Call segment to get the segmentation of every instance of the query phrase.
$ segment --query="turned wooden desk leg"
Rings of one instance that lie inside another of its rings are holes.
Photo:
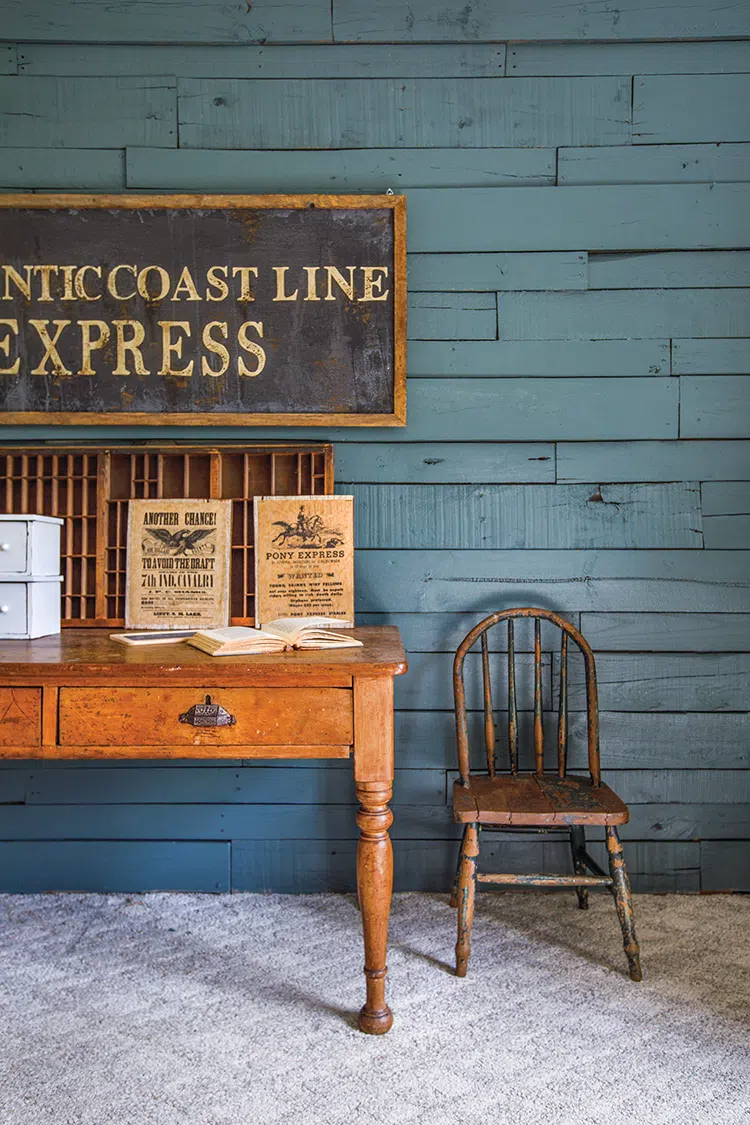
[[[357,882],[365,949],[366,1002],[359,1014],[359,1029],[370,1034],[383,1034],[391,1028],[393,1017],[385,998],[387,938],[393,879],[393,854],[388,830],[393,820],[389,804],[392,792],[393,772],[393,681],[389,679],[354,680],[355,786],[360,808],[357,814],[360,837],[357,854]]]

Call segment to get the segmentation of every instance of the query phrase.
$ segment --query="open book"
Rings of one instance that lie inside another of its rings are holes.
[[[348,634],[331,631],[331,626],[348,627],[348,623],[335,619],[320,617],[302,617],[298,618],[280,618],[263,625],[260,629],[238,626],[197,631],[186,642],[212,656],[275,653],[290,649],[311,650],[353,647],[362,647],[362,642]]]

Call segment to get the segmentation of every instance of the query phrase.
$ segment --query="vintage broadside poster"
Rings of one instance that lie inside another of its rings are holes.
[[[256,624],[264,624],[281,617],[324,616],[354,625],[353,536],[353,496],[315,496],[255,497],[255,542]]]
[[[169,499],[155,500],[131,500],[129,504],[127,558],[126,627],[138,629],[178,629],[220,627],[228,624],[231,527],[231,500]]]

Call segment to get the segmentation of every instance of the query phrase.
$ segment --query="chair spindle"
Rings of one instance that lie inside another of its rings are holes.
[[[567,633],[562,632],[560,660],[560,677],[558,723],[558,776],[562,778],[566,775],[567,761],[568,694],[567,687],[567,646],[568,638]]]
[[[485,743],[488,772],[490,776],[495,776],[495,734],[494,717],[492,701],[489,656],[487,636],[486,632],[482,634],[481,641],[483,684],[484,710]]]
[[[534,739],[535,761],[535,772],[539,775],[544,774],[544,743],[542,705],[542,665],[541,642],[541,621],[535,617],[534,624],[534,653],[535,675],[534,710]]]
[[[508,724],[510,771],[513,775],[518,773],[518,719],[516,693],[515,668],[514,623],[513,618],[508,618],[508,709],[509,713]]]

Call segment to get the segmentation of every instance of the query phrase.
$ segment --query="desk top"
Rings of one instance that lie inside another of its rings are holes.
[[[403,674],[407,668],[406,658],[398,630],[395,626],[368,626],[352,629],[353,635],[363,641],[363,647],[334,650],[302,651],[250,656],[212,657],[186,644],[127,647],[111,641],[108,630],[89,628],[63,630],[61,634],[32,640],[0,640],[0,680],[19,682],[25,678],[29,681],[56,679],[68,676],[73,680],[92,678],[152,683],[165,676],[172,685],[178,682],[219,682],[225,677],[233,682],[278,680],[287,678],[299,681],[340,682],[349,677],[366,677]]]

